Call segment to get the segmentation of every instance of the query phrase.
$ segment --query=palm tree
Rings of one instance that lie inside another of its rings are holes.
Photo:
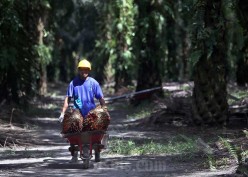
[[[226,43],[225,45],[226,30],[225,23],[223,19],[223,9],[222,5],[223,1],[215,0],[198,0],[196,7],[196,16],[195,20],[196,24],[194,28],[193,39],[193,43],[195,47],[195,51],[199,57],[194,67],[194,72],[193,76],[194,84],[192,106],[193,114],[193,118],[196,124],[222,124],[226,123],[228,110],[227,98],[226,83],[227,85],[226,76],[226,66],[227,62],[226,55]]]
[[[237,13],[240,24],[242,26],[243,30],[244,44],[241,50],[241,51],[238,52],[238,57],[239,55],[237,62],[237,74],[236,72],[237,78],[237,84],[240,86],[246,86],[244,85],[248,84],[248,76],[247,78],[248,72],[248,55],[247,57],[248,51],[248,5],[245,1],[239,0],[237,2]]]
[[[162,15],[158,11],[155,4],[154,4],[149,0],[138,0],[134,2],[138,5],[138,14],[136,28],[135,41],[137,64],[138,68],[137,79],[137,84],[136,91],[138,91],[155,87],[160,87],[162,84],[162,73],[164,65],[164,58],[165,54],[163,46],[164,41],[162,37],[164,19]]]
[[[119,0],[114,3],[114,9],[115,15],[114,24],[114,34],[116,34],[114,37],[116,41],[115,48],[115,53],[116,57],[114,65],[115,65],[115,91],[116,91],[123,86],[129,85],[133,82],[131,82],[132,78],[132,51],[131,47],[133,39],[134,27],[134,21],[135,9],[133,4],[133,0]]]
[[[2,6],[4,11],[8,12],[4,14],[3,22],[1,26],[1,34],[4,34],[0,37],[9,36],[5,41],[1,47],[1,51],[4,51],[8,53],[8,55],[4,55],[6,62],[5,67],[1,72],[1,82],[0,86],[1,90],[1,94],[0,95],[1,99],[5,99],[18,103],[22,101],[26,102],[28,97],[33,96],[39,88],[44,93],[46,89],[46,76],[45,67],[43,67],[44,55],[44,50],[43,39],[44,23],[46,14],[47,4],[43,1],[29,1],[31,0],[23,1],[6,1],[1,2],[5,6]],[[8,20],[9,17],[12,20]],[[39,81],[37,82],[37,77]]]

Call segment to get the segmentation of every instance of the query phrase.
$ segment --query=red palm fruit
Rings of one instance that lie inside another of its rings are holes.
[[[108,126],[110,122],[110,116],[108,112],[100,107],[102,106],[97,106],[97,107],[89,112],[86,117],[84,123],[84,130],[107,130]]]
[[[71,133],[80,132],[82,130],[83,126],[83,117],[78,109],[72,109],[72,110],[65,113],[63,123],[62,122],[63,126],[62,131],[64,133]]]

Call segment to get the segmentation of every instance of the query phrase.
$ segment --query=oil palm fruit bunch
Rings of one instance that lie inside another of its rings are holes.
[[[72,133],[81,132],[83,125],[83,117],[78,109],[71,109],[71,110],[66,112],[64,116],[64,119],[62,125],[63,126],[62,129],[62,133]]]
[[[110,122],[110,116],[107,110],[103,109],[101,106],[97,106],[97,107],[89,112],[86,117],[84,121],[83,128],[84,131],[97,130],[107,130],[108,126]]]

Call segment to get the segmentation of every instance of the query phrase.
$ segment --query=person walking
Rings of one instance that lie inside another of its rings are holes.
[[[89,111],[97,107],[96,106],[94,99],[95,97],[100,103],[101,107],[105,110],[107,110],[107,106],[106,106],[103,93],[101,88],[98,82],[93,78],[89,76],[89,74],[91,70],[91,63],[86,59],[82,59],[78,64],[78,74],[69,84],[67,91],[66,98],[65,98],[61,113],[58,119],[60,123],[62,123],[64,118],[65,113],[68,107],[71,100],[72,98],[73,100],[73,105],[74,109],[78,109],[84,118],[85,118]],[[78,151],[73,147],[76,145],[71,144],[71,149],[73,150],[71,162],[75,162],[77,161],[77,157]]]

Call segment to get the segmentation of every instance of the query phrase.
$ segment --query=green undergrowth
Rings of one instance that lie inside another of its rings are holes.
[[[147,141],[147,140],[141,143],[136,142],[133,140],[129,139],[129,140],[118,138],[113,138],[109,140],[109,145],[110,149],[109,153],[111,154],[130,155],[149,155],[170,154],[191,153],[198,151],[197,150],[195,140],[195,138],[189,138],[182,135],[183,136],[177,136],[168,141],[164,142],[155,142],[152,140]]]
[[[130,113],[126,115],[127,119],[140,119],[150,116],[154,107],[154,105],[147,101],[145,101],[140,104],[141,105],[135,106],[129,105],[128,109]]]
[[[239,100],[243,100],[244,98],[248,98],[248,94],[247,90],[232,90],[228,92],[230,93],[229,94]],[[228,101],[229,105],[230,104],[236,103],[234,102],[237,101],[232,98],[229,98]]]
[[[247,97],[248,97],[248,93],[247,90],[238,90],[240,91],[231,92],[231,94],[237,98],[241,99]]]
[[[219,139],[218,141],[220,145],[221,149],[219,153],[220,154],[224,152],[226,152],[224,156],[212,154],[208,154],[207,157],[206,165],[212,170],[228,167],[230,164],[234,163],[238,165],[245,163],[245,161],[248,157],[248,150],[244,148],[242,144],[245,144],[245,142],[243,142],[240,144],[236,144],[232,142],[234,140],[227,138],[219,137]],[[246,130],[243,131],[246,137],[248,137],[248,134]],[[243,139],[243,141],[248,141],[244,139]]]

